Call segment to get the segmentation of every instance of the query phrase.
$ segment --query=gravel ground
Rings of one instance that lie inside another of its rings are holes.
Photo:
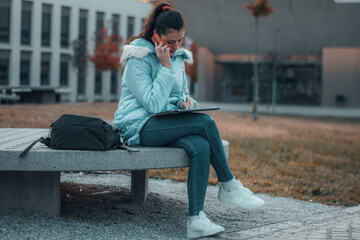
[[[167,180],[149,179],[149,195],[146,203],[135,204],[130,202],[130,176],[122,174],[108,173],[63,173],[61,177],[62,184],[61,205],[61,218],[49,217],[36,212],[15,210],[0,210],[0,239],[114,239],[186,239],[186,224],[188,208],[186,183]],[[218,186],[209,185],[206,198],[204,211],[211,220],[223,226],[227,232],[215,237],[207,239],[236,239],[236,233],[240,231],[279,224],[291,226],[298,224],[304,226],[324,223],[344,216],[344,208],[330,206],[309,202],[277,197],[272,197],[262,194],[256,194],[265,200],[266,204],[262,209],[255,211],[248,211],[229,206],[218,201],[217,198]]]

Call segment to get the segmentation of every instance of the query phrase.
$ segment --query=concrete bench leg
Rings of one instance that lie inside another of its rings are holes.
[[[17,172],[8,171],[4,172],[0,172],[0,208],[16,208],[29,209],[46,213],[53,216],[60,216],[60,172]]]
[[[148,170],[133,170],[135,171],[131,171],[131,198],[132,202],[145,202],[148,194],[148,179],[149,175]]]

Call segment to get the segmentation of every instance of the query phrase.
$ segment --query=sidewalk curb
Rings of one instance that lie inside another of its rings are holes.
[[[316,106],[294,105],[277,105],[275,109],[275,113],[273,115],[271,105],[269,107],[265,104],[259,104],[257,108],[259,114],[268,114],[269,116],[278,115],[296,116],[311,117],[341,118],[357,120],[360,120],[360,108],[346,108],[334,107]],[[220,111],[227,112],[252,113],[252,108],[253,108],[251,103],[237,103],[215,102],[198,102],[198,107],[216,106],[220,107]]]

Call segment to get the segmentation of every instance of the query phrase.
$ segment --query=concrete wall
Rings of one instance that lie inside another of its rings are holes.
[[[91,39],[96,31],[96,12],[104,12],[105,16],[104,20],[105,26],[107,21],[112,19],[112,14],[116,14],[120,15],[120,35],[126,42],[127,34],[127,16],[135,17],[135,25],[134,34],[141,33],[142,19],[146,18],[153,6],[151,3],[146,3],[133,0],[104,0],[100,1],[78,0],[32,0],[32,9],[31,46],[20,45],[21,13],[22,8],[20,0],[11,0],[10,43],[0,43],[0,50],[10,51],[9,84],[10,87],[16,87],[20,86],[20,56],[22,51],[31,52],[31,60],[30,87],[40,87],[41,53],[51,53],[50,80],[50,87],[60,87],[60,58],[61,54],[73,55],[73,50],[71,45],[67,48],[60,47],[61,13],[61,7],[70,7],[70,34],[69,41],[70,43],[79,37],[79,9],[88,10],[87,34],[88,52],[91,56],[95,47],[93,40]],[[104,73],[102,77],[102,94],[95,96],[94,91],[95,87],[95,70],[94,66],[91,62],[87,70],[85,96],[83,96],[83,100],[90,101],[110,101],[110,73]],[[43,3],[52,5],[51,26],[51,40],[50,47],[45,47],[41,46],[41,37],[42,7]],[[77,72],[69,65],[69,86],[64,89],[71,92],[69,96],[69,100],[74,102],[78,99],[77,92]],[[119,72],[118,81],[118,86],[121,86],[121,77]],[[120,95],[120,90],[118,90],[118,96],[112,96],[118,98]]]
[[[275,26],[280,26],[281,30],[278,34],[278,55],[321,55],[321,49],[325,46],[360,47],[360,3],[344,4],[337,4],[330,0],[295,0],[291,1],[283,0],[270,0],[270,5],[274,7],[274,11],[271,15],[259,18],[259,54],[267,54],[273,51],[274,47]],[[189,26],[187,32],[198,46],[205,46],[216,55],[221,54],[252,54],[254,49],[254,40],[255,18],[251,15],[249,10],[243,8],[244,4],[248,4],[249,0],[198,0],[194,1],[172,0],[174,6],[182,12],[187,20]]]
[[[277,48],[277,65],[321,65],[324,58],[323,48],[341,47],[360,48],[360,3],[338,4],[331,0],[304,0],[292,1],[270,0],[270,5],[274,7],[274,11],[271,15],[259,18],[259,62],[266,62],[266,59],[273,55]],[[198,46],[205,47],[215,56],[216,65],[223,64],[225,69],[223,73],[215,73],[216,88],[226,88],[226,79],[234,78],[227,76],[225,67],[226,63],[252,63],[254,58],[255,26],[255,19],[244,6],[250,2],[246,0],[219,0],[215,1],[203,0],[190,1],[172,0],[176,9],[180,10],[188,21],[187,33]],[[356,62],[349,60],[356,57],[345,53],[343,57],[346,64],[336,62],[329,67],[325,66],[323,72],[322,105],[335,105],[335,96],[339,90],[347,95],[347,105],[359,106],[360,92],[358,86],[360,80],[353,80],[359,75],[355,71]],[[204,76],[214,71],[212,66],[208,69],[204,67]],[[342,86],[339,86],[339,80],[331,80],[341,76]],[[320,76],[314,82],[320,82]],[[238,99],[229,99],[233,101],[242,101]],[[204,62],[203,66],[212,65]],[[224,90],[222,99],[227,94]],[[276,32],[277,25],[281,30]],[[215,68],[220,70],[221,66]]]
[[[213,100],[215,93],[215,87],[214,89],[215,84],[214,80],[215,70],[214,56],[208,49],[203,47],[199,47],[198,50],[198,76],[197,81],[194,86],[194,98],[200,101],[202,101]]]
[[[322,54],[323,65],[322,70],[322,105],[329,106],[338,106],[343,105],[347,107],[360,107],[360,48],[324,48]],[[344,95],[344,103],[336,102],[336,95]]]

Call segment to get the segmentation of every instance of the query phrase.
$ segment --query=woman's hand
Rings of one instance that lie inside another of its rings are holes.
[[[181,102],[180,100],[180,105],[179,103],[181,109],[185,109],[187,106],[187,109],[193,109],[194,107],[194,102],[191,97],[187,96],[186,98],[186,102],[182,100]]]
[[[163,66],[168,68],[171,69],[172,65],[172,64],[169,51],[170,51],[170,47],[169,49],[166,44],[164,47],[162,41],[158,46],[156,42],[154,42],[155,46],[155,48],[156,54],[158,58]]]
[[[192,98],[188,96],[186,101],[186,105],[188,108],[189,109],[193,109],[195,105],[194,106],[194,102]]]

